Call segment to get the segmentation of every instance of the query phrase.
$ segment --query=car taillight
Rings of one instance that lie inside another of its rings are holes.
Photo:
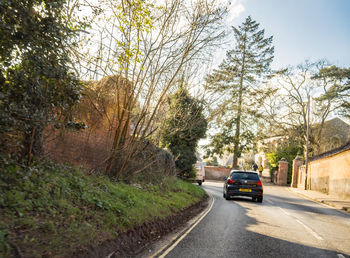
[[[258,181],[257,186],[262,186],[262,181]]]
[[[230,184],[234,184],[235,182],[236,181],[232,179],[228,179],[227,183]]]

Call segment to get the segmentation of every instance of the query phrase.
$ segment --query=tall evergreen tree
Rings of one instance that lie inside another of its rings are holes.
[[[270,65],[273,60],[274,54],[274,48],[272,45],[272,36],[264,38],[264,30],[259,30],[259,24],[249,16],[239,27],[232,27],[234,33],[235,45],[233,49],[228,51],[224,60],[216,70],[206,78],[208,89],[220,96],[221,100],[215,110],[218,133],[212,137],[212,141],[209,147],[210,154],[217,153],[221,154],[225,150],[232,152],[232,146],[234,155],[233,166],[237,167],[237,159],[241,154],[245,147],[249,146],[253,139],[253,134],[250,126],[259,115],[259,104],[258,99],[262,97],[263,92],[259,87],[259,83],[270,71]]]

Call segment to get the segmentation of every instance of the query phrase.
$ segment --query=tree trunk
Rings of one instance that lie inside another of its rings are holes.
[[[43,128],[39,126],[32,128],[25,132],[24,131],[23,140],[23,145],[22,158],[23,158],[27,159],[28,165],[32,162],[34,156],[38,157],[42,156],[43,152],[43,135],[42,137],[43,132]]]
[[[237,114],[236,127],[234,143],[234,154],[232,168],[236,169],[239,168],[238,165],[238,157],[241,155],[240,150],[240,127],[242,108],[242,102],[243,88],[243,84],[245,69],[245,56],[246,52],[245,51],[246,45],[244,41],[244,50],[242,60],[242,64],[239,87],[239,97],[238,101]]]
[[[240,94],[238,106],[238,111],[236,125],[236,129],[234,143],[234,152],[232,168],[237,169],[238,167],[238,156],[240,156],[239,144],[240,138],[240,129],[241,111],[241,101],[242,95],[240,91]]]

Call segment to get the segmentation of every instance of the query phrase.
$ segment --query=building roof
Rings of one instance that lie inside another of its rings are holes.
[[[334,149],[323,153],[313,157],[309,158],[309,161],[312,161],[317,160],[323,158],[329,157],[345,151],[350,150],[350,141],[344,145],[340,147]]]
[[[338,117],[334,117],[330,119],[325,121],[323,127],[326,128],[331,127],[329,128],[335,127],[339,127],[343,129],[344,130],[350,130],[350,124],[348,121]],[[278,132],[269,132],[264,139],[265,140],[271,139],[274,138],[280,138],[285,136],[285,131],[282,129],[280,128],[276,131]],[[315,123],[310,126],[314,128],[320,126],[320,123]]]

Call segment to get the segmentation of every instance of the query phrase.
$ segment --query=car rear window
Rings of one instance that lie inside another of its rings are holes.
[[[232,179],[237,180],[243,179],[248,180],[259,180],[259,178],[257,174],[256,173],[238,172],[237,173],[233,173],[231,177]]]

